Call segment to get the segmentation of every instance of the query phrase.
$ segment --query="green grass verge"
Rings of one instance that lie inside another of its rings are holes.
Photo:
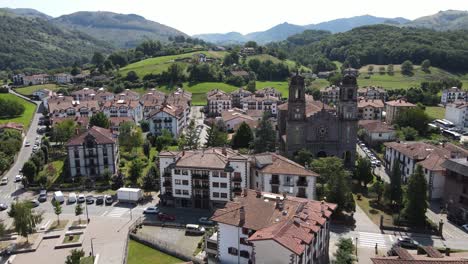
[[[92,256],[87,256],[89,257],[84,257],[80,259],[80,264],[93,264],[94,262],[94,257]]]
[[[164,253],[142,244],[137,242],[133,240],[129,240],[128,247],[128,255],[127,264],[152,264],[156,263],[161,264],[174,264],[183,262],[182,260],[171,256]]]
[[[16,101],[20,103],[25,106],[25,110],[23,114],[20,116],[12,118],[0,118],[0,124],[2,124],[10,122],[14,122],[23,124],[25,128],[29,127],[31,121],[32,121],[34,114],[36,110],[36,105],[25,100],[19,97],[12,94],[0,94],[0,98]]]
[[[445,108],[436,106],[426,106],[425,111],[429,116],[432,119],[444,119],[445,117]]]
[[[376,225],[380,225],[380,216],[383,215],[384,217],[384,225],[388,226],[392,226],[393,224],[393,219],[392,215],[388,214],[379,208],[378,208],[377,204],[376,199],[370,198],[363,195],[361,195],[361,199],[359,200],[358,201],[357,196],[358,195],[354,194],[353,195],[356,205],[358,205],[366,214]]]
[[[68,224],[69,220],[60,220],[60,222],[59,223],[56,219],[50,226],[48,229],[48,231],[60,230],[64,229],[67,224]],[[65,242],[65,239],[64,240]]]
[[[158,74],[168,69],[171,64],[173,64],[176,59],[191,58],[195,54],[203,53],[209,58],[215,58],[222,59],[227,52],[217,51],[201,51],[197,52],[193,52],[182,54],[158,57],[146,59],[135,63],[130,64],[121,69],[119,72],[124,76],[130,71],[135,71],[140,78],[142,78],[146,75],[151,73],[154,74]],[[177,62],[187,67],[188,63],[184,62]]]
[[[36,175],[36,180],[37,180],[43,177],[47,177],[47,183],[51,185],[55,183],[62,173],[64,165],[64,160],[57,160],[50,162],[47,164],[45,164],[43,170],[39,172],[37,176]]]
[[[79,241],[81,235],[66,235],[63,240],[62,243],[64,244],[75,243]],[[80,262],[81,264],[81,261]]]
[[[41,89],[47,89],[53,91],[54,91],[58,90],[58,86],[55,84],[46,84],[42,85],[37,85],[29,86],[18,88],[15,89],[16,92],[23,95],[28,96],[33,94],[33,92],[34,92]]]

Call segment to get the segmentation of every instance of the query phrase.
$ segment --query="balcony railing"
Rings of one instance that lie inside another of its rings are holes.
[[[242,192],[242,188],[240,187],[234,187],[233,189],[232,187],[232,192],[237,193],[241,193]]]
[[[196,173],[192,173],[192,179],[209,179],[209,175],[205,175]]]
[[[305,180],[298,180],[297,182],[297,186],[302,187],[306,187],[308,186],[308,182]]]
[[[234,176],[232,179],[232,181],[237,182],[242,182],[242,177],[240,176]]]
[[[307,194],[302,192],[299,192],[297,195],[297,197],[303,198],[307,198]]]
[[[275,185],[279,185],[280,183],[279,179],[271,179],[270,182],[270,184]]]
[[[209,189],[209,186],[207,185],[203,185],[197,184],[192,186],[194,187],[192,188],[197,189]]]
[[[172,186],[172,182],[170,181],[164,181],[163,184],[164,187],[171,187]]]

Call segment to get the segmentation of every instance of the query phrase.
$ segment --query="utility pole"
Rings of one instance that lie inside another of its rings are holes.
[[[355,254],[357,257],[358,253],[358,237],[355,238],[356,241],[355,246],[356,244]]]
[[[90,221],[90,220],[89,216],[88,211],[87,201],[85,199],[85,206],[87,218],[88,225]]]
[[[96,238],[92,238],[90,239],[91,245],[91,254],[94,259],[94,254],[93,243],[93,239],[94,239]]]

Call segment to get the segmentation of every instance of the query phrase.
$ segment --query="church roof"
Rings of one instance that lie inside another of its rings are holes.
[[[314,100],[312,96],[308,95],[306,95],[306,116],[308,117],[322,110],[323,109],[327,110],[331,110],[334,109],[334,108],[320,101]],[[287,111],[288,109],[288,103],[286,103],[279,105],[278,108],[281,112],[281,110]]]

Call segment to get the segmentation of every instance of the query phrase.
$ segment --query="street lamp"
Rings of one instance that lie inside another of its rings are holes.
[[[91,254],[94,259],[94,254],[93,243],[93,239],[94,239],[96,238],[92,238],[90,239],[91,245]]]
[[[355,246],[356,244],[355,254],[357,257],[358,253],[358,237],[355,238],[356,241]]]
[[[88,211],[87,201],[85,199],[85,206],[87,218],[87,219],[89,225],[90,220],[89,216]]]

